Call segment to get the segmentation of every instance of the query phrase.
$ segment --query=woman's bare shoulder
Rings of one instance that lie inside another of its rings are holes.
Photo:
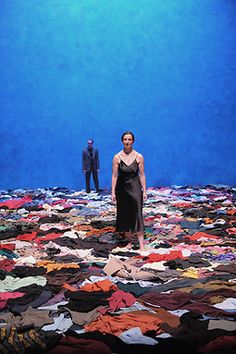
[[[138,152],[137,153],[137,162],[143,161],[144,159],[142,154]]]
[[[115,154],[113,158],[113,161],[116,162],[120,160],[119,154],[121,153],[119,152]]]

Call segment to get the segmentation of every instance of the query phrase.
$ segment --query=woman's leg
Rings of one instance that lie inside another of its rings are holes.
[[[144,232],[142,231],[138,231],[140,232],[137,232],[138,239],[140,250],[143,250],[144,248]]]
[[[132,247],[132,233],[130,232],[124,232],[124,236],[128,242],[127,246],[125,247],[130,248]]]

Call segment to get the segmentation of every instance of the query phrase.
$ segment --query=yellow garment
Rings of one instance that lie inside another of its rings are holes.
[[[192,267],[189,268],[182,273],[182,276],[195,279],[199,278],[198,275],[198,269],[194,268],[190,268]]]
[[[198,283],[192,284],[191,286],[182,288],[181,289],[182,292],[190,293],[193,289],[206,289],[210,291],[214,290],[223,289],[229,289],[236,290],[236,284],[227,282],[228,281],[217,280],[213,280],[203,284],[204,283]],[[217,297],[219,297],[218,295]]]
[[[51,272],[55,270],[59,270],[65,268],[80,268],[80,266],[78,264],[74,263],[56,263],[52,261],[44,260],[39,262],[38,263],[37,261],[36,266],[41,266],[47,269],[47,273]]]

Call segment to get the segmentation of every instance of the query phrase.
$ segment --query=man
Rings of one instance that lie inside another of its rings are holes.
[[[99,193],[99,183],[98,179],[99,165],[99,155],[98,150],[93,148],[93,143],[94,143],[93,139],[89,139],[87,142],[87,148],[83,150],[82,155],[82,166],[86,181],[86,192],[90,194],[90,181],[91,174],[92,172],[95,188],[97,193]]]

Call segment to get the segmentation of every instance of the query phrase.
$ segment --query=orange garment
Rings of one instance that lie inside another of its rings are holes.
[[[90,284],[85,284],[85,285],[80,287],[80,290],[86,291],[90,292],[99,291],[107,292],[111,290],[117,290],[117,286],[110,281],[111,280],[106,279],[101,281],[100,281]]]
[[[203,241],[200,243],[200,247],[207,247],[220,245],[221,247],[224,243],[220,240],[216,241]]]
[[[101,229],[95,229],[95,228],[91,230],[92,231],[86,233],[86,236],[97,235],[99,235],[105,232],[115,232],[115,228],[111,226],[106,226],[108,227],[105,227]]]
[[[156,314],[153,314],[147,311],[133,311],[135,312],[124,313],[120,315],[115,316],[105,315],[98,317],[96,320],[85,326],[85,331],[89,332],[90,331],[94,331],[98,330],[100,332],[105,333],[109,333],[118,336],[123,332],[134,327],[140,327],[142,333],[153,330],[156,331],[156,334],[159,334],[163,332],[159,326],[161,323],[161,321]]]
[[[74,225],[73,228],[74,229],[78,231],[88,231],[93,229],[93,227],[89,225],[83,225],[77,224],[79,225]]]
[[[67,283],[64,283],[62,287],[63,288],[68,290],[72,292],[74,292],[78,291],[78,288],[76,288]]]
[[[36,266],[41,266],[46,268],[47,269],[47,273],[51,272],[55,270],[59,270],[65,268],[80,268],[80,266],[78,264],[74,263],[56,263],[52,261],[44,260],[43,260],[36,263]]]
[[[185,236],[185,238],[187,238],[191,240],[197,240],[201,238],[219,239],[219,236],[208,234],[204,232],[197,232],[192,235],[190,236]]]
[[[204,223],[207,224],[212,224],[213,222],[211,218],[205,217],[207,218],[203,218]]]
[[[164,309],[153,306],[149,304],[148,307],[155,311],[157,316],[161,321],[163,323],[167,323],[170,327],[175,328],[177,328],[178,327],[180,323],[179,316],[175,315]]]
[[[163,261],[176,260],[174,259],[179,258],[184,259],[184,258],[181,251],[170,251],[169,253],[165,254],[161,254],[153,253],[147,256],[148,259],[147,262],[148,263]]]

